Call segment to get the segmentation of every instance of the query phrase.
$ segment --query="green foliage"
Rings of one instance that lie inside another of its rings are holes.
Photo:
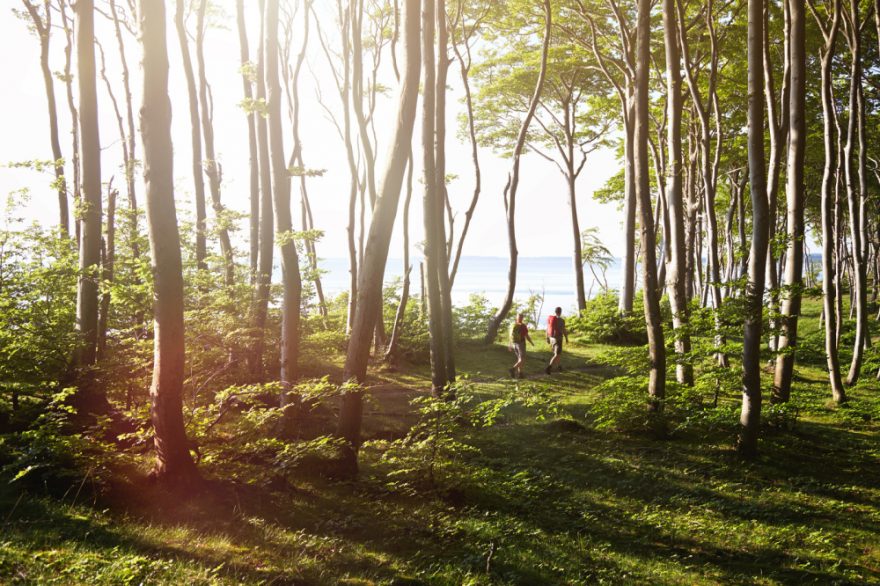
[[[648,339],[643,316],[636,312],[629,314],[621,313],[618,308],[618,298],[616,294],[604,292],[587,301],[586,307],[580,314],[567,320],[567,327],[569,332],[592,342],[620,344],[645,344]],[[639,306],[640,302],[636,299],[635,306]]]
[[[482,294],[470,293],[467,304],[453,309],[454,326],[458,337],[468,339],[480,339],[485,335],[489,322],[498,309],[493,307],[486,296]]]

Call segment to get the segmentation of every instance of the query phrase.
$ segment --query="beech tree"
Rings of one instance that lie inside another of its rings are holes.
[[[166,41],[164,0],[139,0],[140,32],[142,48],[143,96],[140,114],[141,133],[144,146],[144,175],[146,187],[146,204],[154,286],[154,358],[152,384],[150,390],[152,420],[157,459],[153,475],[162,481],[190,488],[199,481],[199,475],[189,452],[189,444],[185,434],[182,409],[182,395],[185,365],[183,312],[184,308],[182,265],[173,189],[173,150],[171,138],[171,105],[168,92],[168,58]]]
[[[371,338],[381,309],[382,284],[394,220],[397,211],[403,179],[409,156],[415,119],[421,66],[419,0],[404,0],[402,17],[404,62],[396,121],[389,144],[390,152],[379,185],[377,200],[365,246],[364,261],[359,275],[358,298],[343,373],[345,379],[363,383],[366,378]],[[363,390],[351,390],[343,395],[339,418],[338,433],[347,443],[345,461],[349,471],[356,472],[363,406]]]
[[[748,40],[747,44],[748,62],[748,151],[750,182],[750,195],[752,203],[752,234],[746,297],[743,349],[743,389],[738,450],[743,457],[752,458],[757,454],[762,402],[761,363],[760,353],[761,349],[762,317],[767,251],[769,239],[769,213],[766,192],[764,137],[764,106],[762,98],[763,80],[763,62],[762,53],[764,0],[748,0]]]
[[[56,99],[54,87],[54,80],[49,64],[52,23],[52,6],[50,0],[44,0],[42,11],[30,0],[22,0],[33,28],[39,39],[40,45],[40,67],[43,79],[47,102],[48,118],[51,150],[58,198],[59,212],[59,231],[62,236],[69,236],[69,212],[67,188],[64,171],[64,161],[60,144]]]
[[[798,318],[801,310],[801,297],[805,231],[804,218],[804,161],[806,141],[805,109],[806,73],[806,40],[805,25],[806,15],[805,0],[787,0],[790,14],[790,29],[789,56],[791,81],[789,115],[789,143],[786,175],[787,227],[788,242],[785,277],[781,308],[781,334],[778,348],[780,352],[777,358],[772,399],[779,402],[787,401],[790,396],[797,341]]]
[[[268,126],[276,237],[281,257],[282,287],[280,369],[280,380],[282,384],[282,406],[289,401],[288,391],[298,375],[300,310],[302,289],[299,261],[294,238],[290,201],[290,175],[284,152],[281,107],[282,92],[279,74],[279,0],[267,0],[264,21],[264,61],[267,92]]]
[[[544,27],[538,76],[530,103],[519,129],[512,153],[512,168],[508,176],[503,192],[507,229],[509,260],[507,291],[501,306],[490,321],[485,339],[486,344],[492,343],[496,340],[501,324],[508,314],[512,305],[517,276],[518,251],[516,241],[516,198],[520,176],[520,160],[525,148],[529,129],[543,91],[547,68],[552,26],[552,12],[550,0],[543,0]]]

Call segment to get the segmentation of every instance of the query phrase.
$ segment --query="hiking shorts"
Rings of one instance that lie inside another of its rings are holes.
[[[526,345],[524,341],[522,342],[513,342],[512,347],[513,351],[517,359],[517,362],[521,361],[525,358],[526,354]]]
[[[549,336],[548,341],[550,344],[552,352],[554,357],[560,356],[562,352],[562,342],[563,342],[562,338],[550,337]]]

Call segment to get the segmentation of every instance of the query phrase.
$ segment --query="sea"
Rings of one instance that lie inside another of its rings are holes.
[[[544,302],[541,314],[541,319],[558,306],[563,308],[565,314],[575,313],[577,304],[575,277],[572,257],[519,257],[515,299],[524,301],[534,294],[543,295]],[[482,294],[497,308],[502,302],[507,291],[509,259],[505,257],[465,256],[461,259],[452,292],[453,304],[459,306],[467,304],[471,294]],[[349,285],[349,264],[347,258],[326,258],[319,261],[320,268],[325,271],[322,283],[326,293],[331,297],[347,290]],[[401,258],[389,258],[385,273],[385,284],[391,283],[403,276],[403,262]],[[620,265],[616,261],[606,273],[609,288],[617,289],[620,281]],[[600,283],[595,283],[589,269],[585,267],[585,286],[588,292],[592,283],[592,297],[601,291]],[[419,293],[419,259],[414,259],[413,271],[411,275],[412,291]]]

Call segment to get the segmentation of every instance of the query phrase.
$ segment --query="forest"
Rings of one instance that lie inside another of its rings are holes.
[[[0,30],[7,87],[0,99],[0,190],[4,198],[0,230],[0,584],[880,584],[880,0],[6,0]]]

